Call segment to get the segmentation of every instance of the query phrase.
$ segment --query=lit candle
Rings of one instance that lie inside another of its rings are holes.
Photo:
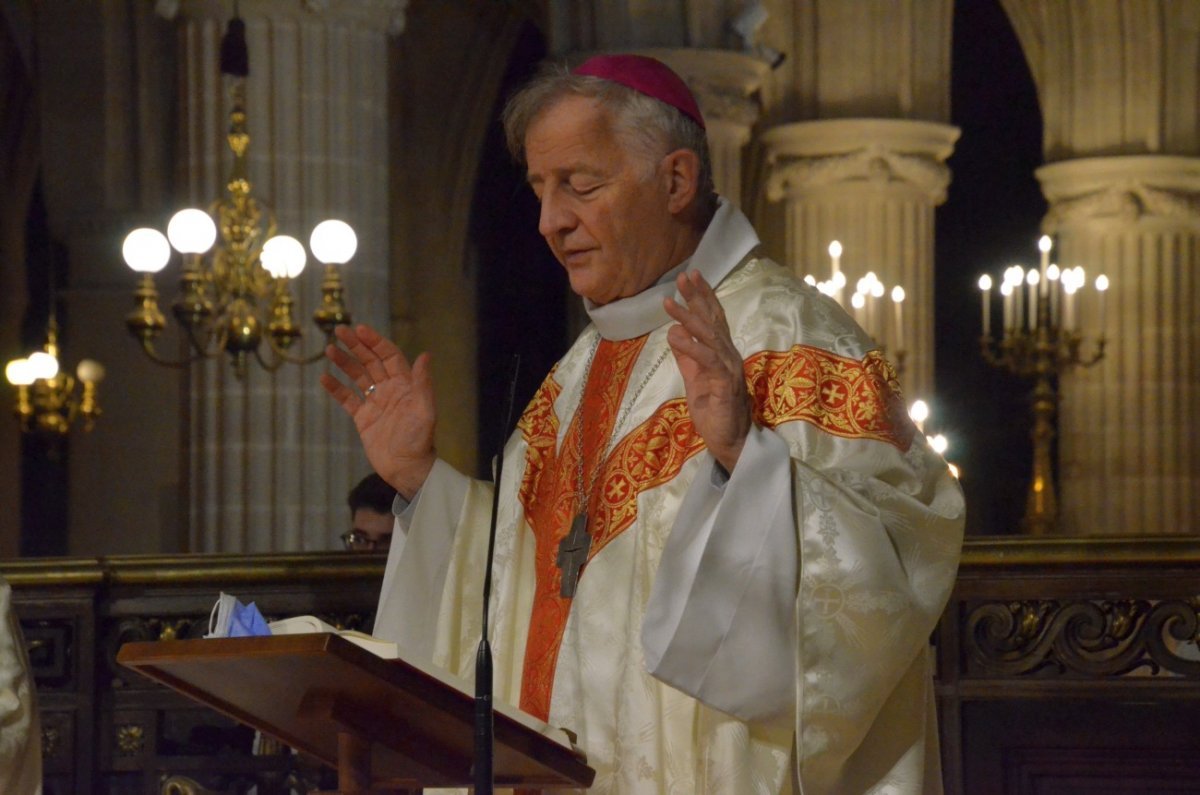
[[[1036,330],[1038,326],[1038,300],[1040,289],[1040,285],[1039,271],[1031,269],[1026,275],[1026,280],[1028,287],[1029,304],[1028,321],[1028,326],[1031,331]]]
[[[865,301],[865,328],[873,339],[877,339],[874,326],[875,320],[875,309],[873,297],[874,285],[876,278],[874,271],[868,271],[866,275],[859,280],[856,286],[858,291],[863,293]]]
[[[838,271],[833,274],[830,283],[834,291],[833,294],[837,301],[841,304],[843,292],[847,280],[843,272]]]
[[[1074,273],[1074,281],[1077,292],[1083,289],[1086,285],[1086,275],[1082,266],[1077,266],[1073,269]],[[1073,329],[1078,332],[1080,328],[1082,316],[1082,308],[1080,305],[1073,314]],[[1082,294],[1079,299],[1082,301]]]
[[[1002,313],[1003,329],[1002,328],[1003,337],[1008,338],[1012,325],[1012,321],[1013,299],[1012,294],[1013,290],[1011,281],[1005,280],[999,289],[1003,299],[1002,304],[1003,309]]]
[[[873,282],[870,294],[871,300],[869,304],[871,316],[871,322],[873,325],[873,335],[876,340],[884,336],[887,324],[886,315],[880,316],[886,310],[880,306],[880,299],[882,299],[885,293],[884,284],[876,279]]]
[[[863,328],[864,320],[863,316],[866,300],[863,292],[855,292],[851,299],[851,303],[854,315],[854,319],[859,326]]]
[[[1012,275],[1014,308],[1013,321],[1014,333],[1019,331],[1024,322],[1024,312],[1023,291],[1021,288],[1025,280],[1025,273],[1023,268],[1019,265],[1014,265],[1011,269]]]
[[[925,401],[918,399],[910,406],[909,414],[919,432],[924,433],[924,423],[929,415],[929,409]]]
[[[833,240],[828,247],[828,251],[831,261],[832,273],[837,274],[840,270],[840,257],[843,251],[842,246],[838,240]]]
[[[1051,263],[1047,270],[1048,290],[1050,321],[1051,328],[1057,328],[1059,320],[1059,294],[1061,289],[1060,276],[1060,271],[1057,264]]]
[[[1047,287],[1046,281],[1049,262],[1049,256],[1052,246],[1052,241],[1049,236],[1043,235],[1038,242],[1038,248],[1041,253],[1040,262],[1040,278],[1043,284],[1039,291],[1044,297]]]
[[[992,280],[989,275],[985,274],[979,278],[979,287],[982,292],[982,334],[986,337],[990,337],[990,290],[992,286]]]
[[[833,240],[828,247],[828,251],[831,261],[831,270],[832,278],[835,283],[836,293],[834,297],[840,302],[842,297],[841,290],[845,283],[843,277],[839,284],[838,278],[840,274],[840,259],[842,252],[842,246],[838,240]]]
[[[1099,332],[1102,339],[1105,335],[1105,300],[1106,292],[1109,286],[1109,281],[1106,275],[1102,274],[1095,279],[1095,287],[1098,292],[1098,310]]]
[[[1063,329],[1070,330],[1074,327],[1074,295],[1076,288],[1073,276],[1068,279],[1068,273],[1064,273],[1063,284],[1064,295],[1063,302]]]
[[[897,353],[904,350],[904,341],[902,311],[902,306],[905,296],[905,290],[900,286],[895,286],[891,292],[891,297],[894,304],[895,337],[894,348]]]

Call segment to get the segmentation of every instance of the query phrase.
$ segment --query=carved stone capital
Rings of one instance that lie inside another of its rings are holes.
[[[756,123],[761,112],[761,108],[756,100],[731,91],[724,87],[705,83],[697,79],[691,79],[689,84],[693,90],[706,122],[722,121],[750,128]]]
[[[364,26],[384,30],[390,35],[399,35],[404,31],[409,0],[242,0],[239,5],[239,12],[243,18],[298,19],[320,19],[358,23]],[[193,19],[227,19],[231,14],[226,4],[217,0],[157,0],[155,9],[159,16],[172,20],[178,15]]]
[[[908,193],[936,205],[944,201],[951,174],[944,162],[953,149],[960,131],[952,126],[929,122],[888,119],[839,119],[790,124],[770,129],[763,137],[770,169],[765,194],[773,203],[786,197],[798,198],[812,191],[845,188]]]
[[[1050,207],[1043,224],[1044,231],[1051,234],[1072,226],[1096,223],[1138,224],[1155,223],[1177,228],[1200,229],[1200,158],[1169,156],[1121,156],[1070,160],[1042,166],[1036,173]]]

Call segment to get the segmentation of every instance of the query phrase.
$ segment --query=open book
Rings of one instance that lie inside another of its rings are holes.
[[[313,615],[303,615],[270,622],[268,627],[273,635],[305,634],[312,633],[330,633],[338,635],[384,659],[395,659],[400,656],[397,644],[356,630],[339,629]]]
[[[356,630],[341,630],[313,615],[303,615],[271,622],[267,625],[273,635],[324,633],[335,634],[385,659],[396,659],[401,656],[397,644]],[[550,726],[516,707],[496,699],[493,703],[496,712],[501,713],[569,749],[582,758],[586,756],[575,744],[576,736],[567,729]],[[464,679],[436,666],[414,660],[405,659],[406,663],[429,676],[453,687],[468,696],[474,692],[473,686]]]

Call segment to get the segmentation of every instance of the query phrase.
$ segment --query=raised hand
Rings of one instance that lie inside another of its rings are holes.
[[[667,338],[683,378],[690,415],[697,431],[716,460],[729,472],[733,472],[752,423],[751,402],[744,378],[743,361],[733,342],[723,309],[712,288],[697,271],[686,271],[677,277],[677,290],[685,303],[681,304],[670,297],[664,300],[665,311],[678,323],[668,330]]]
[[[435,409],[428,353],[421,354],[411,365],[395,345],[368,326],[360,325],[354,328],[339,325],[334,332],[345,349],[330,344],[325,355],[357,390],[328,374],[321,374],[321,384],[354,421],[368,459],[375,471],[407,499],[411,499],[421,487],[436,460],[434,444]]]

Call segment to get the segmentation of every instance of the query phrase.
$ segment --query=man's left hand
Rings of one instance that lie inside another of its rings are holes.
[[[736,464],[751,426],[751,402],[744,378],[743,361],[733,342],[723,309],[713,289],[698,271],[686,271],[677,277],[677,287],[684,305],[669,297],[664,300],[665,311],[678,323],[668,330],[667,338],[683,378],[690,415],[697,431],[716,460],[731,474]]]

